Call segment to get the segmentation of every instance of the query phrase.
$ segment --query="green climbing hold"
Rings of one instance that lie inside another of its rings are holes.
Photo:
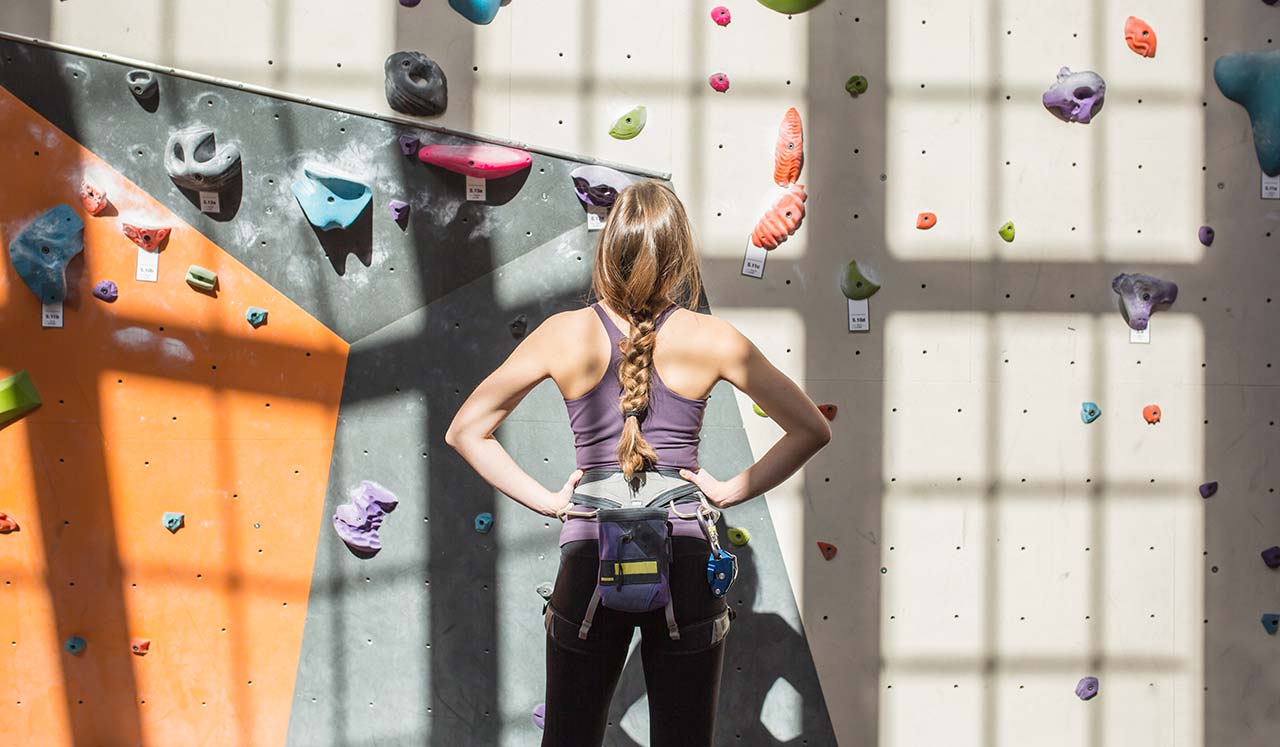
[[[186,277],[186,282],[196,289],[207,291],[213,291],[217,283],[217,273],[197,265],[191,265],[188,270]]]
[[[28,374],[23,370],[14,375],[0,381],[0,424],[4,424],[21,416],[34,409],[41,404],[41,399]]]
[[[998,232],[1002,239],[1007,242],[1013,242],[1015,237],[1015,227],[1013,222],[1009,221],[1001,226]]]
[[[728,530],[728,535],[730,542],[736,546],[745,546],[750,540],[750,534],[745,528],[731,527]]]
[[[856,97],[868,90],[869,84],[867,78],[861,75],[853,75],[845,82],[845,89],[851,96]]]
[[[767,418],[768,416],[757,404],[753,403],[752,406],[753,410],[758,416]]]
[[[872,271],[859,265],[858,261],[854,260],[848,263],[840,280],[841,291],[848,299],[858,301],[868,299],[880,289],[880,284]]]
[[[616,139],[625,140],[635,138],[643,129],[647,120],[646,106],[638,105],[617,119],[609,131],[610,136]]]
[[[796,14],[805,12],[815,7],[820,4],[823,0],[757,0],[765,7],[780,13],[789,14]]]

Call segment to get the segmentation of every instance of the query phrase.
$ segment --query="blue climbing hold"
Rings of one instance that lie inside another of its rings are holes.
[[[87,645],[86,640],[79,636],[72,636],[65,641],[64,645],[64,649],[68,652],[74,655],[80,655],[85,649]]]
[[[292,183],[292,190],[308,220],[316,227],[322,230],[344,229],[353,224],[369,205],[372,199],[372,191],[368,185],[318,167],[304,168],[304,178]]]
[[[1214,66],[1214,80],[1225,97],[1244,106],[1250,117],[1257,156],[1263,172],[1269,176],[1280,175],[1280,50],[1230,54],[1219,57]]]
[[[491,513],[487,512],[483,512],[476,516],[474,522],[476,532],[483,534],[487,534],[492,527],[494,519]]]
[[[1280,614],[1266,613],[1262,615],[1261,621],[1266,631],[1270,634],[1275,635],[1280,628]]]
[[[246,310],[246,319],[249,324],[255,328],[259,327],[266,323],[268,314],[267,310],[252,306]]]
[[[501,5],[500,0],[449,0],[450,7],[473,23],[481,25],[489,24],[495,17]]]
[[[1100,406],[1092,402],[1083,402],[1081,408],[1080,417],[1085,424],[1090,424],[1099,418],[1101,414]]]
[[[11,243],[9,249],[15,270],[24,282],[37,296],[42,304],[62,302],[66,294],[65,270],[70,261],[83,250],[83,222],[70,206],[61,203],[42,214],[25,227]]]
[[[163,524],[171,533],[175,533],[184,525],[184,514],[180,512],[165,512],[163,516]]]

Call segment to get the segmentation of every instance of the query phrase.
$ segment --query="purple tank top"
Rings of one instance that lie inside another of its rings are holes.
[[[624,335],[596,302],[592,306],[604,326],[610,341],[610,358],[605,373],[593,389],[579,397],[565,401],[571,428],[574,434],[577,467],[581,469],[604,468],[618,468],[617,448],[624,421],[619,405],[621,385],[617,375],[617,369],[622,357],[618,344]],[[655,467],[698,469],[697,460],[699,437],[706,400],[693,399],[674,393],[664,385],[655,369],[651,368],[648,408],[641,421],[641,433],[659,456]],[[677,306],[671,305],[656,318],[656,329],[660,329]]]

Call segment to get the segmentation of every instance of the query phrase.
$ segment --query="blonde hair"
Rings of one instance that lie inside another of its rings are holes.
[[[622,357],[617,373],[622,389],[618,409],[625,419],[617,454],[626,480],[657,460],[657,453],[642,436],[639,415],[647,409],[656,335],[656,317],[670,304],[679,303],[695,311],[701,291],[699,260],[688,218],[682,202],[668,185],[651,179],[633,183],[620,192],[608,216],[598,242],[592,274],[592,291],[595,297],[628,319],[631,332],[618,342]]]

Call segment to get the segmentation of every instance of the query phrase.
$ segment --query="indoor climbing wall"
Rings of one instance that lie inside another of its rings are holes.
[[[1016,0],[829,0],[790,16],[751,0],[702,4],[511,0],[488,25],[472,25],[441,3],[368,2],[356,15],[340,0],[219,3],[35,1],[0,10],[0,29],[387,114],[383,62],[394,51],[422,50],[448,73],[449,109],[425,123],[538,145],[531,170],[483,207],[462,200],[463,179],[396,156],[396,137],[421,130],[162,74],[156,113],[125,97],[122,66],[9,43],[0,83],[350,344],[325,504],[307,517],[317,549],[288,734],[298,744],[411,742],[536,743],[528,712],[540,698],[539,601],[533,589],[554,573],[554,528],[484,488],[440,441],[467,390],[515,344],[508,327],[522,313],[529,324],[579,301],[591,244],[566,174],[584,156],[670,173],[701,238],[707,298],[819,403],[836,405],[831,444],[769,497],[727,512],[728,523],[751,531],[728,651],[719,735],[721,744],[832,744],[914,745],[1265,745],[1280,731],[1280,669],[1274,667],[1280,574],[1259,555],[1280,544],[1273,447],[1278,427],[1275,207],[1264,186],[1245,108],[1223,96],[1212,75],[1220,56],[1276,48],[1280,9],[1261,0],[1150,0],[1035,3]],[[159,152],[173,128],[203,123],[242,151],[244,191],[236,215],[208,215],[165,174]],[[770,184],[777,134],[789,106],[803,123],[805,221],[753,277],[742,274],[749,233],[788,180]],[[561,402],[547,386],[534,391],[498,434],[545,485],[560,481],[572,458]],[[308,164],[336,166],[373,188],[372,217],[336,237],[306,224],[288,187]],[[764,453],[781,431],[723,386],[712,395],[702,461],[721,478]],[[399,500],[382,524],[380,554],[360,561],[337,540],[330,517],[370,479]],[[1128,272],[1178,284],[1177,300],[1154,313],[1145,336],[1127,326],[1112,279]],[[643,682],[633,660],[618,692],[608,744],[645,744]],[[855,332],[840,280],[879,281]],[[0,449],[26,443],[55,400],[0,432]],[[609,137],[617,117],[645,105],[647,126],[631,140]],[[36,617],[52,647],[66,637],[56,610]],[[134,660],[132,698],[163,643],[153,633],[154,651]],[[383,211],[391,198],[411,202],[407,234]],[[8,273],[7,299],[20,297],[32,325],[38,304]],[[52,375],[5,353],[0,374]],[[110,557],[126,557],[126,518],[117,516]],[[484,510],[496,517],[491,534],[475,535],[472,520]],[[235,701],[264,729],[266,702]],[[148,724],[152,701],[116,717]],[[7,218],[15,231],[52,201]],[[93,261],[94,218],[86,218],[85,263]],[[241,600],[265,589],[236,575]],[[226,691],[242,678],[229,659]]]

